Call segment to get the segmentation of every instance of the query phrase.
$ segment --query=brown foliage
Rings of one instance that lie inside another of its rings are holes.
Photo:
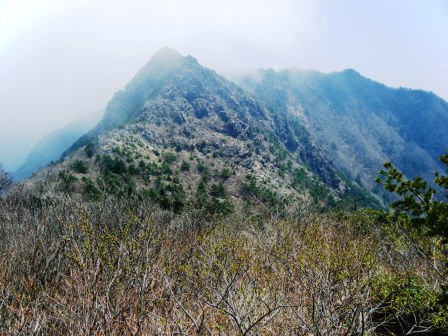
[[[205,223],[193,209],[177,215],[162,210],[148,202],[132,199],[104,199],[95,203],[84,203],[62,196],[41,198],[12,193],[0,206],[0,304],[0,330],[6,334],[145,335],[198,334],[202,335],[241,334],[282,335],[286,334],[319,335],[367,334],[387,325],[387,320],[378,318],[386,309],[373,293],[372,280],[379,275],[396,272],[395,268],[403,267],[402,272],[425,272],[428,283],[436,284],[438,275],[428,264],[412,253],[409,246],[393,242],[366,217],[337,218],[323,215],[302,214],[300,219],[284,220],[269,216],[262,219],[237,214]],[[409,253],[404,264],[403,253]]]

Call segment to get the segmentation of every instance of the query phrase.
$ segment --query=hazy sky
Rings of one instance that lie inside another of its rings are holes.
[[[0,0],[0,161],[11,169],[21,161],[34,142],[50,131],[66,124],[81,115],[104,108],[114,93],[123,87],[157,50],[165,46],[173,47],[183,54],[192,54],[202,64],[219,72],[235,71],[262,67],[314,69],[327,72],[353,68],[368,77],[394,87],[402,86],[433,91],[448,100],[448,1],[442,0],[209,0]]]

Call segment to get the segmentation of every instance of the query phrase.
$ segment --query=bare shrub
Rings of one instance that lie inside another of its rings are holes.
[[[407,237],[397,231],[403,225],[378,222],[374,216],[364,214],[345,216],[317,215],[300,208],[300,217],[285,219],[278,215],[237,212],[229,216],[204,219],[200,212],[189,209],[177,215],[163,210],[149,201],[135,197],[103,197],[97,202],[86,202],[64,195],[33,196],[24,189],[16,188],[0,201],[0,330],[6,334],[152,335],[191,334],[209,335],[224,334],[263,334],[270,335],[301,334],[334,335],[385,332],[409,332],[436,329],[429,310],[423,308],[414,321],[408,318],[409,309],[397,304],[403,293],[395,293],[400,286],[384,286],[386,279],[401,279],[404,273],[420,279],[423,288],[436,288],[444,271],[444,253],[424,246],[425,242],[405,230]],[[396,330],[397,315],[403,323],[403,330]],[[434,293],[429,290],[420,293]]]
[[[12,185],[12,175],[8,172],[4,170],[2,165],[0,163],[0,195],[1,195],[9,189]]]

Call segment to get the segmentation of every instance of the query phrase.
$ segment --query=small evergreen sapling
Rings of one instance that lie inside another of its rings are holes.
[[[385,169],[379,172],[382,177],[377,178],[376,182],[383,184],[386,190],[393,192],[399,195],[400,199],[392,204],[392,208],[394,209],[396,214],[408,216],[412,224],[416,225],[417,227],[424,226],[430,230],[428,235],[435,236],[440,236],[444,244],[448,244],[448,205],[447,201],[448,193],[448,176],[436,172],[434,181],[445,194],[445,200],[435,200],[434,195],[438,193],[434,188],[430,187],[426,181],[419,177],[412,180],[406,179],[402,173],[389,162],[384,164]],[[448,173],[448,153],[439,158],[447,167]]]

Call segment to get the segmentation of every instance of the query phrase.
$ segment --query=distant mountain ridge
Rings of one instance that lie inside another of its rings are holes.
[[[58,160],[66,149],[87,132],[96,126],[101,119],[105,111],[98,111],[86,115],[59,129],[45,136],[35,145],[27,156],[24,163],[13,173],[15,180],[22,180],[28,178],[35,172],[43,168],[52,162]]]
[[[353,180],[369,190],[384,196],[382,188],[373,182],[384,161],[391,161],[409,177],[421,176],[428,180],[432,180],[434,171],[440,171],[444,168],[437,159],[448,146],[448,103],[434,94],[419,90],[401,89],[393,89],[364,77],[357,72],[350,69],[340,72],[325,74],[315,71],[304,71],[292,69],[279,71],[269,70],[261,70],[255,73],[244,75],[236,79],[237,83],[252,93],[265,104],[299,119],[317,143],[323,148],[328,157]]]

